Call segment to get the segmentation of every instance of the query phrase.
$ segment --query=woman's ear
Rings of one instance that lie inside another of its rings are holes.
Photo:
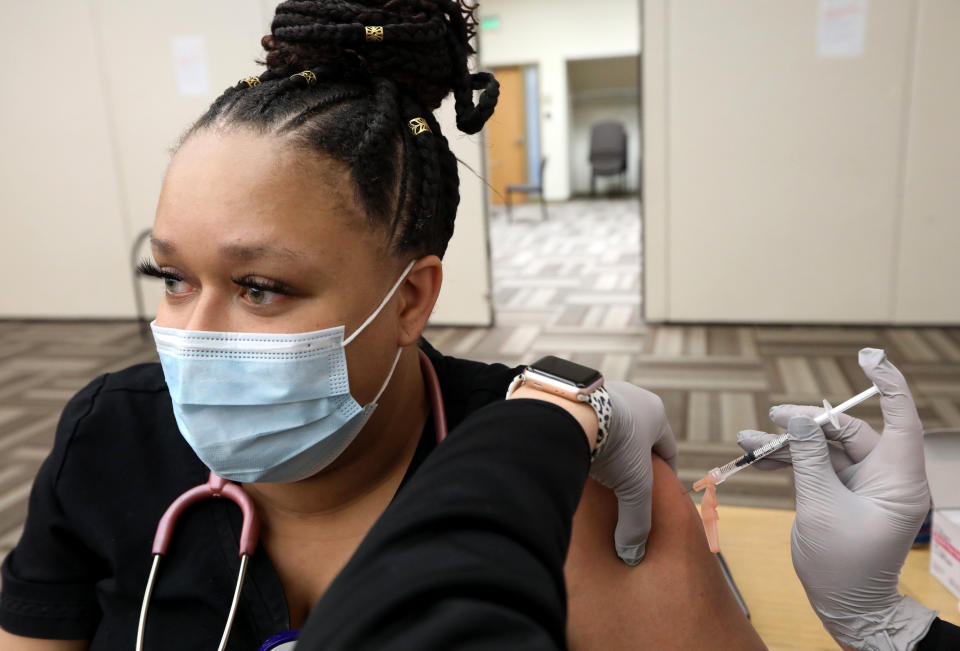
[[[435,255],[429,255],[417,260],[398,290],[401,301],[399,319],[398,345],[402,347],[416,344],[432,312],[440,291],[442,282],[442,261]]]

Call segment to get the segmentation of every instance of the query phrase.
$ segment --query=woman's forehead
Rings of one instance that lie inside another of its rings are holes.
[[[352,184],[347,167],[331,159],[297,149],[288,141],[243,130],[222,133],[208,130],[194,134],[184,143],[171,161],[160,196],[154,228],[154,236],[165,242],[213,238],[225,245],[270,242],[275,248],[295,251],[314,248],[321,243],[353,248],[352,244],[366,244],[367,220],[353,197]]]

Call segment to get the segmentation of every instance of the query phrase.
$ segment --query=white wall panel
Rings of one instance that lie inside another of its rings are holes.
[[[430,321],[431,325],[465,325],[484,326],[492,324],[491,288],[488,231],[486,222],[485,185],[471,170],[460,164],[459,171],[461,200],[456,219],[454,233],[444,257],[444,278],[442,291]],[[475,171],[483,170],[483,133],[471,136],[457,130],[452,96],[449,96],[436,114],[437,118],[455,156]]]
[[[122,176],[125,204],[131,232],[151,226],[163,177],[170,157],[169,151],[181,135],[228,86],[263,69],[253,62],[264,54],[258,42],[263,34],[261,5],[255,0],[166,0],[162,3],[132,2],[128,0],[93,0],[103,39],[108,90]],[[178,87],[172,48],[173,38],[183,36],[202,37],[205,47],[210,91],[197,95],[182,95]]]
[[[4,70],[0,131],[5,153],[0,158],[0,273],[5,283],[0,299],[0,317],[57,317],[132,316],[133,300],[127,268],[121,203],[116,165],[111,144],[94,20],[87,2],[54,0],[0,3],[0,24],[7,26],[0,42],[0,57],[9,63]]]
[[[670,319],[669,256],[669,178],[667,173],[669,157],[669,113],[670,109],[668,44],[669,26],[668,0],[643,0],[643,49],[641,57],[642,67],[642,184],[642,274],[643,290],[641,300],[642,313],[647,321],[665,321]]]
[[[921,0],[919,6],[917,43],[910,101],[911,115],[908,134],[902,223],[899,235],[899,248],[896,265],[895,320],[904,323],[960,323],[960,174],[960,31],[960,3],[950,0]]]
[[[818,1],[717,0],[709,3],[651,0],[645,1],[647,45],[645,67],[645,206],[647,319],[680,322],[777,322],[878,323],[903,318],[895,304],[900,239],[916,218],[902,211],[907,123],[911,118],[910,82],[914,61],[916,2],[873,0],[868,5],[862,54],[838,59],[817,54]],[[956,127],[937,126],[919,114],[912,116],[941,137],[945,128],[954,130],[939,146],[955,141]],[[927,284],[943,270],[930,264],[916,285]],[[941,215],[957,194],[926,198],[939,203]],[[951,74],[940,66],[930,75],[943,84]],[[926,192],[925,174],[917,170],[916,194]],[[912,244],[915,257],[930,251],[929,242]],[[943,167],[945,153],[927,163]]]

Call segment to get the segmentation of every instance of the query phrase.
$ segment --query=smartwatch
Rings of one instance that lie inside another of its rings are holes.
[[[611,411],[609,395],[603,385],[604,381],[602,374],[597,370],[554,356],[546,356],[524,368],[522,372],[515,377],[508,388],[506,395],[510,395],[520,386],[528,384],[535,389],[560,396],[569,400],[588,403],[596,413],[598,421],[598,432],[596,444],[591,456],[591,461],[595,458],[606,439],[609,428]]]

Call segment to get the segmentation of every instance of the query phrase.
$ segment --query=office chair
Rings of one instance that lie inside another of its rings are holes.
[[[507,210],[508,221],[512,221],[512,208],[511,193],[530,194],[538,194],[540,201],[542,217],[545,222],[548,218],[547,208],[543,193],[544,177],[544,172],[547,161],[545,157],[541,159],[539,174],[539,178],[535,184],[519,185],[508,185],[506,189],[505,203]]]
[[[591,196],[596,197],[596,177],[601,176],[621,175],[621,187],[625,189],[625,175],[627,168],[627,136],[625,128],[621,122],[601,122],[594,125],[591,131],[589,159],[592,167],[591,180]]]

